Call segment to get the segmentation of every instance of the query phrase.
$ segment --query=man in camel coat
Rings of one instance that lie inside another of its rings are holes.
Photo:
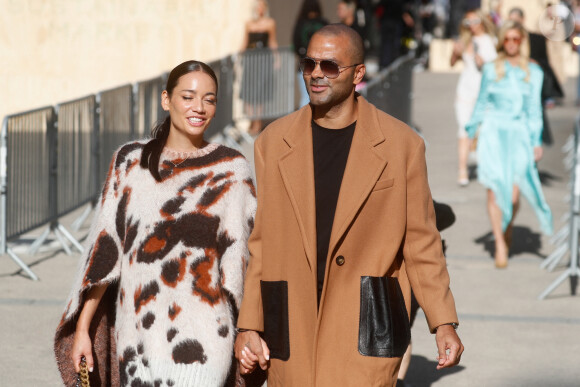
[[[429,329],[434,332],[439,355],[438,369],[457,365],[464,348],[455,331],[458,323],[427,178],[424,141],[405,124],[377,109],[354,91],[365,75],[362,40],[353,30],[343,25],[329,25],[318,31],[311,39],[306,56],[300,63],[310,98],[309,105],[272,123],[256,140],[255,149],[258,206],[254,229],[249,242],[251,256],[245,280],[245,291],[239,315],[235,354],[239,361],[242,375],[250,373],[258,366],[268,370],[268,387],[394,386],[399,365],[410,339],[408,311],[412,288],[427,318]]]

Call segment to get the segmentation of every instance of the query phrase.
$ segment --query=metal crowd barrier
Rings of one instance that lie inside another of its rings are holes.
[[[133,139],[147,137],[153,125],[164,119],[167,113],[161,108],[160,97],[166,82],[167,73],[158,77],[133,84],[129,84],[64,103],[6,117],[3,122],[0,143],[0,254],[10,256],[30,278],[38,279],[31,269],[9,248],[8,243],[37,228],[45,226],[45,231],[30,245],[29,252],[35,254],[52,231],[67,254],[71,254],[70,244],[81,252],[82,247],[59,221],[60,217],[86,205],[85,211],[70,226],[78,230],[94,208],[113,153],[121,144]],[[244,141],[251,145],[253,138],[234,127],[237,119],[275,119],[295,110],[296,57],[289,48],[274,50],[252,50],[209,63],[218,78],[218,112],[206,134],[207,138],[241,150]],[[406,56],[397,61],[371,81],[361,92],[379,108],[408,123],[411,119],[412,56]]]
[[[50,207],[50,201],[56,199],[55,193],[49,181],[55,177],[55,155],[53,151],[56,140],[56,131],[54,123],[57,118],[53,107],[46,107],[6,117],[3,121],[0,143],[0,253],[9,255],[32,279],[37,279],[36,275],[32,272],[8,246],[8,240],[55,220],[57,216],[56,206]]]
[[[579,252],[580,214],[580,113],[576,119],[574,133],[563,148],[563,151],[569,153],[564,162],[568,165],[570,170],[571,190],[569,197],[570,203],[570,211],[563,219],[568,223],[561,230],[554,235],[552,242],[559,245],[555,251],[542,262],[541,268],[547,268],[552,271],[565,256],[569,255],[570,259],[569,266],[555,281],[538,296],[538,300],[543,300],[554,290],[568,278],[570,278],[571,294],[575,296],[577,289],[579,275],[580,277],[579,258]]]
[[[168,74],[164,74],[158,77],[137,83],[135,87],[136,91],[135,104],[136,124],[134,132],[134,137],[139,138],[148,137],[152,128],[158,121],[162,121],[165,117],[167,113],[162,108],[160,102],[161,93],[164,90]]]
[[[410,125],[412,118],[412,86],[413,70],[415,54],[412,52],[397,59],[389,66],[383,70],[376,76],[360,91],[363,96],[381,110]]]
[[[236,58],[236,76],[239,92],[238,97],[235,101],[238,105],[234,107],[234,119],[245,118],[253,120],[258,119],[271,119],[280,117],[291,112],[295,109],[295,76],[297,61],[295,54],[289,49],[279,49],[275,50],[265,49],[252,49],[239,54]]]
[[[98,121],[98,133],[94,143],[95,147],[92,151],[97,153],[96,158],[96,174],[97,178],[94,183],[97,185],[92,188],[98,190],[101,184],[106,178],[112,156],[119,145],[129,141],[133,138],[133,134],[134,122],[136,114],[133,110],[134,106],[133,86],[130,84],[101,92],[96,96]],[[71,224],[73,230],[78,231],[92,212],[96,204],[96,198],[94,194],[89,197],[90,203],[86,207],[82,214]]]

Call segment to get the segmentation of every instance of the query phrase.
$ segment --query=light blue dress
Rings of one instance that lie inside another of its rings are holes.
[[[533,148],[541,145],[541,138],[543,127],[541,97],[543,73],[540,67],[533,63],[529,64],[530,77],[528,82],[524,70],[505,61],[505,76],[497,81],[494,62],[483,65],[480,92],[472,116],[466,127],[469,137],[473,138],[479,128],[477,147],[478,171],[478,179],[480,183],[494,192],[497,203],[502,212],[502,229],[506,229],[512,217],[512,193],[514,185],[518,186],[522,194],[529,202],[537,215],[542,231],[547,234],[551,234],[553,230],[551,210],[545,200],[533,154]]]

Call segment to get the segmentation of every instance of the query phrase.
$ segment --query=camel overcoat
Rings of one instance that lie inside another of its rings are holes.
[[[358,117],[337,204],[328,253],[321,303],[317,305],[317,262],[314,167],[311,125],[312,111],[309,105],[270,124],[254,143],[258,204],[254,229],[249,241],[250,260],[245,282],[245,290],[237,327],[261,332],[271,351],[271,364],[268,374],[268,387],[393,386],[396,382],[396,373],[409,338],[408,311],[410,300],[410,283],[425,314],[431,331],[443,323],[458,322],[439,234],[436,228],[435,215],[428,183],[424,141],[408,126],[374,107],[361,96],[357,95]]]

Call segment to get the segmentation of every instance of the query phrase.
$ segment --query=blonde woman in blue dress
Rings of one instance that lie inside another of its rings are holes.
[[[506,268],[508,261],[508,253],[513,222],[519,207],[520,191],[530,203],[539,220],[542,231],[548,234],[552,234],[552,215],[543,194],[536,164],[542,157],[541,136],[543,128],[542,119],[541,92],[543,73],[538,65],[530,62],[526,52],[528,34],[519,23],[508,21],[503,25],[498,38],[498,58],[493,62],[484,65],[479,96],[471,118],[465,128],[472,139],[479,128],[477,148],[478,166],[478,181],[487,188],[487,206],[495,239],[495,265],[499,268]]]

